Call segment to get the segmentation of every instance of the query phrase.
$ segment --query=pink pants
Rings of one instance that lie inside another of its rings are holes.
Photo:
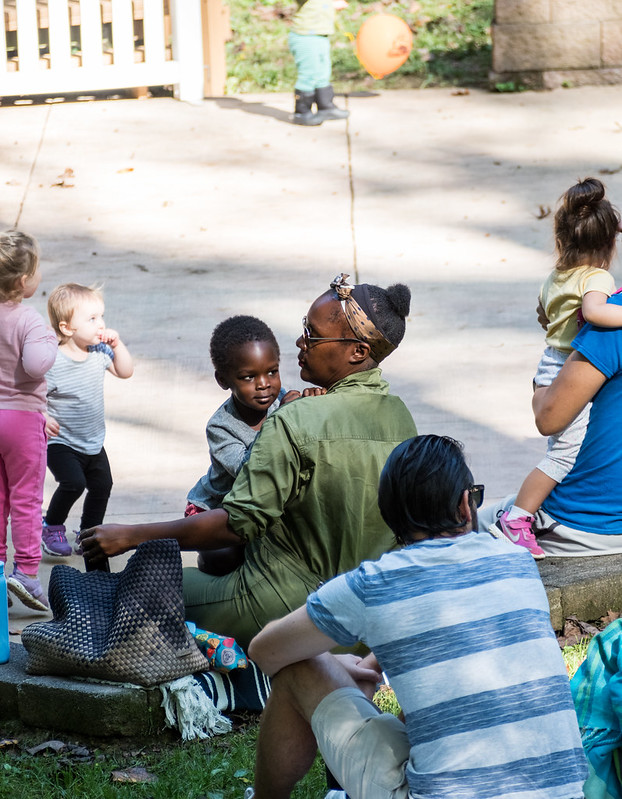
[[[10,516],[12,540],[15,552],[15,564],[22,572],[36,575],[41,557],[42,511],[43,491],[46,466],[46,449],[45,418],[40,412],[0,409],[0,561],[6,563],[7,547],[7,524]]]

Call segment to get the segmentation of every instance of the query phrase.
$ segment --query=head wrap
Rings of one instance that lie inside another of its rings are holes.
[[[334,278],[330,285],[336,292],[349,325],[357,338],[370,346],[370,355],[378,363],[388,356],[397,346],[388,341],[378,327],[372,302],[369,295],[369,284],[348,285],[346,281],[349,275],[342,273]]]

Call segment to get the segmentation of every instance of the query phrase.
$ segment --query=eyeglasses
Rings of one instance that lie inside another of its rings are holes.
[[[485,487],[483,484],[478,484],[472,486],[467,490],[474,503],[477,508],[481,507],[484,499],[484,495]]]
[[[304,316],[302,320],[303,336],[303,340],[305,347],[309,348],[309,342],[323,342],[334,341],[358,342],[361,340],[354,338],[330,337],[316,337],[311,335],[311,331],[309,329],[306,316]]]

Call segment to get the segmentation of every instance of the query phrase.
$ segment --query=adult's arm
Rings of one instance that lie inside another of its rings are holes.
[[[550,386],[536,389],[532,403],[537,428],[542,435],[550,435],[560,432],[572,422],[580,412],[592,399],[606,381],[606,376],[581,354],[574,351],[568,358],[557,377]]]
[[[110,524],[97,526],[81,532],[80,538],[85,557],[88,561],[95,564],[107,557],[121,554],[136,547],[145,541],[170,538],[177,539],[181,550],[215,549],[241,543],[240,537],[232,530],[228,523],[228,514],[223,509],[215,509],[174,521],[131,525]]]
[[[248,650],[248,655],[266,673],[271,676],[287,666],[314,657],[328,653],[337,643],[318,629],[309,617],[306,607],[302,606],[284,617],[267,624],[251,641]],[[364,658],[351,654],[337,655],[335,656],[346,671],[361,688],[366,684],[370,684],[369,695],[373,695],[376,686],[382,679],[381,668],[372,652]]]
[[[258,664],[265,673],[272,676],[286,666],[325,653],[338,644],[318,629],[311,620],[304,605],[280,619],[270,622],[252,639],[248,651],[249,657]]]

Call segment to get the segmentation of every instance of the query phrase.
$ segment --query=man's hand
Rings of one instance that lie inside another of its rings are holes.
[[[351,654],[335,655],[335,657],[361,689],[367,695],[375,693],[376,686],[383,681],[382,672],[373,653],[364,658]]]

